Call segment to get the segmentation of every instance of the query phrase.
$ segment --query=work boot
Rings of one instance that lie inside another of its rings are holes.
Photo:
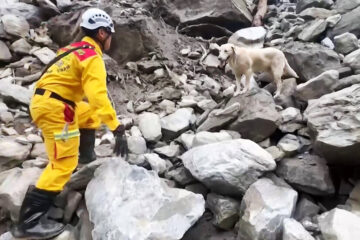
[[[52,238],[58,235],[63,232],[65,226],[63,224],[47,218],[47,212],[52,204],[54,199],[58,193],[56,192],[52,192],[34,188],[26,193],[25,197],[20,210],[19,222],[11,228],[11,232],[14,238],[18,239],[37,240],[47,239]]]
[[[96,155],[94,150],[95,146],[95,129],[80,129],[80,137],[79,156],[79,163],[82,164],[86,164],[96,160]]]

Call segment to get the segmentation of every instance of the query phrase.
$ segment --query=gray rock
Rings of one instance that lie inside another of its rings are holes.
[[[264,44],[265,37],[267,32],[265,28],[260,26],[261,27],[256,27],[244,28],[237,31],[229,38],[228,43],[231,43],[237,45],[241,47],[245,47],[262,48]]]
[[[233,104],[228,106],[223,109],[216,109],[210,112],[208,116],[202,124],[198,127],[197,131],[215,131],[220,129],[227,124],[236,118],[237,118],[241,107],[239,103],[235,103]]]
[[[280,237],[283,227],[283,220],[290,217],[295,209],[297,198],[297,192],[290,188],[285,186],[279,185],[267,178],[263,178],[252,184],[243,197],[240,209],[240,220],[238,224],[239,231],[238,232],[238,239],[254,239],[258,240],[262,239],[273,240],[282,239]]]
[[[297,3],[296,8],[296,12],[299,13],[305,9],[308,8],[312,7],[323,8],[329,9],[334,3],[332,0],[301,0]]]
[[[162,136],[160,119],[158,115],[153,113],[146,112],[139,115],[139,127],[141,132],[146,140],[150,142],[155,142],[161,139]]]
[[[244,194],[248,187],[266,172],[271,171],[277,166],[271,155],[254,142],[244,139],[235,139],[237,140],[232,140],[209,144],[197,147],[190,150],[183,154],[181,157],[185,167],[190,171],[193,176],[209,188],[216,193],[227,195],[233,195],[238,196]]]
[[[27,36],[30,29],[30,27],[26,19],[20,16],[16,16],[12,14],[6,14],[1,17],[1,20],[3,24],[5,32],[11,35],[18,37],[23,37]]]
[[[348,199],[346,202],[346,206],[349,207],[349,211],[350,211],[359,217],[360,217],[360,182],[358,181],[355,186],[352,190]]]
[[[156,69],[162,68],[162,66],[159,62],[155,61],[142,61],[138,63],[137,63],[139,70],[144,73],[149,74],[153,73]]]
[[[146,162],[148,162],[151,167],[151,169],[158,173],[158,174],[162,174],[166,171],[167,167],[167,164],[165,160],[159,157],[159,155],[155,153],[146,153],[148,154],[144,154],[144,155]]]
[[[335,49],[335,45],[334,44],[330,38],[327,37],[325,38],[321,41],[321,45],[322,45],[332,50]]]
[[[342,0],[340,1],[336,1],[335,4],[334,9],[338,12],[342,14],[346,13],[350,11],[359,6],[360,6],[360,0]]]
[[[342,15],[340,20],[339,21],[330,32],[331,36],[335,36],[348,32],[355,34],[356,36],[360,36],[360,26],[356,24],[352,24],[357,21],[357,16],[359,16],[360,12],[360,6],[358,6],[358,7]]]
[[[201,132],[197,132],[195,136],[192,143],[192,147],[195,147],[212,143],[214,143],[229,140],[233,139],[232,138],[232,136],[228,133],[224,131],[218,132],[208,132],[205,131]]]
[[[31,160],[27,160],[22,163],[22,168],[31,168],[35,167],[40,168],[45,168],[47,165],[48,164],[48,160],[47,159],[37,158],[38,159]]]
[[[217,105],[217,104],[214,100],[210,99],[206,99],[199,101],[197,104],[197,106],[201,109],[205,111],[207,110],[211,110],[215,108]]]
[[[212,78],[206,75],[202,75],[199,79],[198,84],[197,86],[198,90],[203,91],[208,91],[212,94],[214,95],[218,95],[221,87],[219,83]]]
[[[330,10],[322,8],[317,8],[313,7],[311,8],[307,8],[298,15],[305,19],[318,19],[318,18],[322,19],[326,19],[337,14],[337,12],[333,10]]]
[[[32,47],[25,39],[21,38],[20,39],[12,43],[11,48],[15,53],[25,54],[29,54]]]
[[[303,154],[304,155],[299,155],[293,158],[286,158],[280,161],[278,166],[276,170],[277,175],[285,180],[291,184],[294,188],[299,190],[313,195],[317,195],[321,196],[326,195],[330,195],[335,193],[335,189],[330,176],[329,170],[326,163],[326,160],[315,155]]]
[[[194,193],[203,195],[204,198],[206,198],[206,196],[209,191],[206,187],[206,186],[201,183],[193,183],[195,184],[190,184],[186,186],[185,185],[185,189]]]
[[[104,157],[108,157],[112,156],[113,152],[113,147],[110,143],[108,144],[102,144],[98,146],[95,147],[95,152],[97,157],[103,158]]]
[[[360,231],[359,227],[360,222],[360,218],[354,214],[342,209],[336,208],[324,213],[318,217],[319,224],[322,235],[325,240],[352,240],[360,238]]]
[[[322,19],[316,19],[305,26],[301,33],[298,36],[299,39],[306,42],[315,41],[318,39],[321,34],[325,31],[327,27],[327,23],[326,20]]]
[[[301,221],[306,218],[310,218],[315,216],[319,213],[320,209],[320,207],[306,197],[301,197],[299,201],[298,202],[294,216],[295,219],[299,221]]]
[[[0,237],[0,240],[15,240],[12,235],[11,232],[7,232],[3,233]]]
[[[355,84],[360,84],[360,75],[352,75],[347,77],[346,77],[339,80],[338,82],[334,87],[334,91],[338,91],[351,86]]]
[[[226,107],[230,106],[234,103],[239,103],[241,108],[240,113],[237,119],[229,125],[228,129],[239,132],[242,137],[252,140],[256,142],[259,142],[269,137],[276,130],[280,116],[276,110],[274,101],[271,95],[266,91],[262,89],[254,89],[248,92],[250,93],[240,95],[231,99],[227,104]],[[255,128],[251,127],[253,126],[258,126]]]
[[[7,46],[4,42],[0,40],[0,61],[7,62],[9,62],[12,58],[12,56],[10,52],[8,47]]]
[[[350,33],[345,33],[334,37],[335,49],[337,51],[345,55],[359,48],[359,43],[357,38],[354,34]]]
[[[177,157],[180,153],[180,146],[176,144],[170,144],[170,145],[162,147],[156,148],[155,147],[154,152],[166,157],[171,158]]]
[[[7,176],[3,180],[0,185],[0,206],[10,212],[11,219],[14,221],[18,220],[20,208],[23,200],[30,184],[34,186],[42,171],[42,170],[38,168],[27,168],[25,169],[15,168],[2,173],[1,174]]]
[[[305,43],[294,41],[296,42],[290,42],[283,47],[282,49],[291,67],[297,72],[299,76],[301,81],[307,81],[319,75],[327,70],[333,69],[337,69],[341,67],[340,58],[336,52],[323,46],[319,44],[313,43]]]
[[[132,153],[137,154],[141,154],[146,153],[147,149],[146,142],[144,138],[142,137],[135,136],[131,136],[127,138],[129,151]]]
[[[328,27],[331,27],[332,28],[336,26],[341,19],[342,17],[342,15],[338,14],[336,14],[336,15],[328,17],[326,20],[328,23]]]
[[[217,56],[216,56],[212,54],[208,54],[206,58],[204,59],[202,64],[207,68],[205,69],[214,68],[218,68],[220,65],[221,64]]]
[[[3,79],[0,83],[0,97],[9,101],[20,103],[25,105],[29,105],[32,94],[32,91],[26,88],[19,85],[12,84],[9,82]],[[18,93],[21,92],[21,94]]]
[[[2,172],[3,171],[9,169],[15,166],[21,162],[25,160],[30,153],[31,148],[31,144],[26,144],[24,145],[17,142],[12,138],[0,138],[0,158],[1,164],[0,168]]]
[[[351,53],[346,56],[345,56],[344,60],[344,64],[345,64],[349,66],[355,71],[360,69],[360,49],[357,50]]]
[[[296,89],[296,97],[303,101],[307,101],[311,99],[316,99],[328,93],[332,92],[336,84],[338,83],[339,79],[339,72],[335,70],[329,70],[324,72],[318,76],[312,79],[311,79],[305,83],[299,84]]]
[[[191,148],[192,148],[193,140],[195,136],[195,134],[191,131],[187,131],[189,132],[186,132],[180,135],[178,139],[177,140],[178,142],[182,144],[183,147],[187,150]]]
[[[0,121],[6,124],[13,122],[14,122],[14,117],[11,112],[5,111],[0,111]]]
[[[280,112],[281,116],[281,119],[282,123],[295,122],[302,122],[303,120],[302,114],[301,113],[299,109],[293,107],[289,107]]]
[[[315,240],[315,238],[311,236],[311,234],[305,230],[305,229],[300,223],[293,219],[289,218],[285,219],[284,218],[283,226],[284,224],[283,235],[283,240]]]
[[[190,126],[194,119],[193,113],[193,109],[191,108],[183,108],[179,109],[174,113],[164,117],[160,120],[161,123],[162,133],[165,140],[169,140],[174,139],[179,136],[184,132],[188,130]]]
[[[64,215],[63,222],[65,223],[69,223],[71,220],[82,199],[82,194],[81,194],[78,192],[74,191],[70,191],[67,196],[67,202],[64,211]]]
[[[174,102],[166,99],[165,99],[159,103],[159,107],[163,110],[168,114],[174,113],[176,111],[175,104]]]
[[[279,147],[275,146],[271,146],[265,149],[267,150],[265,151],[269,152],[274,159],[276,161],[280,161],[284,156],[285,158],[285,152],[280,149]]]
[[[294,98],[294,94],[296,90],[297,84],[296,79],[294,78],[291,78],[283,80],[283,85],[281,93],[279,97],[275,99],[275,103],[278,105],[282,106],[284,108],[292,107],[296,107],[296,103]]]
[[[45,159],[49,158],[48,157],[46,151],[45,144],[43,143],[35,143],[31,151],[30,156],[31,158],[35,158],[39,157]]]
[[[285,154],[287,156],[293,156],[297,152],[299,151],[301,147],[301,143],[299,139],[296,135],[290,134],[286,134],[285,136],[281,138],[277,145]]]
[[[42,63],[46,65],[47,64],[56,56],[56,53],[52,51],[52,50],[47,47],[42,47],[44,48],[37,49],[33,51],[32,50],[32,54],[38,58]]]
[[[355,165],[359,163],[360,149],[359,132],[356,130],[360,128],[359,121],[353,117],[358,115],[360,110],[360,85],[356,84],[348,88],[332,93],[325,95],[318,99],[309,101],[309,104],[304,114],[305,117],[308,121],[308,125],[314,137],[314,148],[320,155],[324,156],[327,161],[331,163],[344,164],[350,164]]]
[[[24,18],[30,23],[31,27],[34,27],[39,26],[42,21],[47,20],[47,19],[42,12],[42,10],[34,5],[30,4],[27,4],[23,2],[15,2],[10,4],[2,5],[0,9],[0,16],[7,14],[12,14],[16,16],[19,16]]]
[[[109,240],[116,240],[123,238],[131,240],[145,240],[150,238],[157,239],[180,239],[183,235],[201,216],[205,210],[205,202],[202,196],[182,189],[167,187],[155,173],[140,167],[130,165],[123,161],[116,159],[112,159],[96,170],[95,177],[91,181],[88,186],[85,193],[86,205],[89,211],[94,227],[92,234],[93,239],[100,239],[106,235]],[[97,191],[101,188],[102,192]]]
[[[240,202],[234,199],[216,194],[212,193],[211,193],[207,195],[207,197],[206,202],[207,206],[211,211],[214,215],[214,219],[213,224],[217,227],[224,230],[231,230],[233,229],[235,224],[238,220],[239,216],[238,212],[240,207]]]
[[[188,170],[183,166],[176,168],[169,171],[165,173],[165,177],[166,177],[169,179],[173,179],[178,183],[183,186],[196,182],[196,180],[191,174],[189,170]]]

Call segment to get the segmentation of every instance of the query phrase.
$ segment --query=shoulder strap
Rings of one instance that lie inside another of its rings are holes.
[[[88,45],[84,45],[74,48],[71,49],[63,53],[58,55],[49,62],[45,67],[41,73],[40,78],[39,76],[39,80],[47,70],[54,64],[58,61],[72,52],[73,52],[80,49],[95,49],[92,46]]]

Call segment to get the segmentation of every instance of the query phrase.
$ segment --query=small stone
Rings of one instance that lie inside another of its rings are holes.
[[[183,166],[180,167],[175,169],[174,169],[166,173],[165,172],[165,177],[172,179],[173,179],[178,183],[183,186],[187,185],[191,183],[196,182],[196,180],[187,169]]]
[[[30,27],[26,19],[20,16],[16,16],[12,14],[6,14],[1,17],[1,20],[3,24],[5,32],[7,33],[18,37],[23,37],[27,36],[29,31]]]
[[[160,102],[159,106],[163,111],[164,109],[167,114],[170,114],[176,111],[175,104],[174,102],[166,99],[165,99],[161,102]]]
[[[336,51],[345,55],[349,53],[354,51],[359,48],[359,45],[357,37],[353,34],[348,32],[334,37],[335,49]]]
[[[159,62],[155,61],[142,61],[137,64],[139,70],[144,73],[149,74],[153,73],[156,69],[158,69],[162,68],[162,66]]]
[[[5,136],[13,136],[18,135],[18,133],[13,127],[9,127],[9,128],[3,126],[1,129]]]
[[[33,134],[29,134],[26,138],[27,138],[28,142],[33,144],[38,143],[39,143],[43,142],[42,138],[38,135]]]
[[[151,169],[155,171],[158,174],[163,174],[167,169],[167,164],[165,160],[160,157],[159,156],[158,154],[154,153],[146,153],[148,154],[144,154],[145,160],[146,161],[148,162],[151,167]]]
[[[8,124],[14,122],[14,117],[11,112],[5,111],[0,111],[0,121],[6,124]]]
[[[194,52],[190,52],[188,55],[189,58],[192,59],[197,59],[201,57],[201,54],[199,52],[193,51]]]
[[[270,153],[272,157],[273,157],[275,161],[279,161],[283,158],[285,157],[285,152],[280,149],[280,148],[276,146],[272,146],[265,149],[265,150]]]
[[[151,142],[155,142],[161,139],[162,136],[160,119],[158,115],[153,113],[151,113],[145,112],[147,113],[142,113],[139,117],[139,128],[143,135],[146,140]]]
[[[136,154],[142,154],[146,153],[147,149],[146,142],[144,138],[142,137],[135,136],[131,136],[127,138],[128,146],[130,152]]]
[[[157,78],[161,78],[165,77],[165,70],[162,68],[158,69],[157,68],[154,72],[156,78],[159,79]]]
[[[321,41],[321,43],[322,45],[332,50],[336,47],[335,46],[331,39],[327,37],[325,38]]]
[[[0,40],[0,61],[9,62],[12,58],[12,56],[10,52],[8,47],[7,46],[4,42]]]
[[[146,101],[141,103],[140,104],[139,106],[135,108],[135,112],[138,113],[142,112],[148,109],[152,106],[152,103],[150,101]]]
[[[265,37],[267,32],[265,28],[263,27],[251,27],[249,28],[244,28],[236,32],[229,38],[228,43],[231,43],[237,45],[241,47],[245,47],[262,48],[264,43]]]
[[[336,15],[331,16],[326,19],[326,23],[327,22],[329,27],[333,27],[341,20],[342,16],[340,14],[336,14]]]
[[[291,156],[295,154],[301,147],[301,144],[297,136],[291,134],[287,134],[282,138],[281,138],[277,145],[282,151],[284,151],[286,156]]]
[[[155,147],[154,152],[159,154],[160,156],[164,156],[169,158],[173,158],[178,156],[180,153],[180,146],[175,144],[171,144],[171,145],[158,148],[156,148]]]
[[[55,56],[56,58],[56,53],[52,51],[52,50],[47,47],[44,47],[40,49],[36,49],[35,51],[31,50],[32,54],[38,58],[43,64],[48,64]]]
[[[188,56],[189,55],[191,51],[190,47],[188,48],[182,49],[180,52],[182,56]]]
[[[32,47],[25,39],[22,38],[12,43],[11,48],[15,53],[24,54],[29,54]]]

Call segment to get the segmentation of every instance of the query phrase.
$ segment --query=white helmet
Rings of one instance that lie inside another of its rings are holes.
[[[100,27],[109,28],[111,31],[111,33],[115,33],[114,25],[112,20],[110,16],[104,11],[100,9],[96,8],[90,8],[83,13],[82,17],[82,21],[80,25],[82,27],[87,29],[92,30],[96,29]]]

